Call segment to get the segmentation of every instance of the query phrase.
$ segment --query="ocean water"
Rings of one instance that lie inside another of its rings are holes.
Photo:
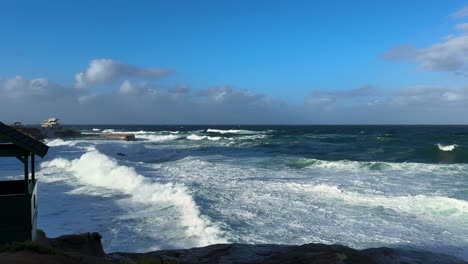
[[[71,126],[85,133],[135,133],[137,141],[131,142],[103,139],[91,139],[50,140],[46,143],[51,147],[45,159],[38,161],[39,195],[38,227],[51,236],[92,231],[101,232],[106,252],[123,251],[140,252],[159,249],[195,247],[224,242],[297,244],[312,243],[341,244],[360,249],[381,246],[423,249],[446,253],[468,260],[468,126]],[[21,177],[21,165],[14,159],[0,159],[1,178]]]

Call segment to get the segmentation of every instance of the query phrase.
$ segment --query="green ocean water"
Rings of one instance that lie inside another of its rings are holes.
[[[423,249],[448,253],[468,260],[468,126],[185,126],[126,126],[92,125],[88,126],[68,126],[84,133],[134,133],[137,139],[132,142],[91,138],[49,140],[50,152],[40,166],[40,195],[39,226],[52,236],[70,233],[97,231],[103,234],[106,251],[144,251],[153,249],[189,247],[228,242],[296,244],[313,243],[338,243],[357,248],[385,246]],[[5,163],[4,168],[13,168],[13,163]]]

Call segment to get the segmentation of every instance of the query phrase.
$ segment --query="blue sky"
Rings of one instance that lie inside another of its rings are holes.
[[[425,50],[444,41],[448,36],[463,37],[466,33],[455,28],[468,20],[465,14],[453,15],[465,7],[467,1],[218,1],[2,1],[0,24],[3,39],[0,43],[0,77],[4,84],[18,75],[27,82],[40,78],[74,94],[69,96],[105,99],[105,95],[114,96],[126,80],[132,83],[141,91],[167,89],[187,85],[193,95],[208,90],[219,92],[228,87],[231,94],[248,92],[247,97],[253,94],[276,104],[275,115],[287,107],[289,115],[295,116],[293,123],[317,123],[332,112],[354,104],[356,110],[370,104],[368,100],[352,98],[340,105],[334,97],[342,91],[372,87],[372,97],[389,102],[391,95],[413,87],[424,87],[454,90],[464,95],[466,79],[460,72],[465,67],[443,67],[447,59],[438,59],[433,66],[434,58],[449,53],[452,60],[464,51],[461,47],[454,52],[437,49],[437,55]],[[145,69],[164,69],[171,73],[149,77],[125,68],[112,78],[95,82],[88,79],[87,89],[77,89],[75,75],[89,69],[92,61],[101,59]],[[334,95],[332,104],[320,108],[324,113],[319,119],[308,118],[307,111],[317,112],[315,102],[310,109],[310,97],[319,97]],[[402,45],[408,45],[411,55],[388,59],[385,54]],[[399,123],[440,122],[444,121],[415,116],[411,120],[389,121]],[[85,118],[67,114],[67,109],[54,109],[72,121],[86,122]],[[1,118],[8,120],[18,118],[30,122],[35,121],[25,115],[9,116],[3,112]],[[195,122],[230,122],[221,113],[219,117]],[[340,123],[350,119],[333,117],[336,113],[328,117],[331,123]],[[191,122],[180,114],[173,122]],[[141,119],[145,123],[158,123],[160,119]],[[265,115],[249,122],[263,123]],[[245,104],[236,99],[237,108],[245,108]],[[92,122],[107,122],[105,116]],[[198,96],[190,101],[200,104]],[[243,121],[241,115],[232,122]],[[467,120],[454,120],[450,122],[462,123]],[[356,119],[357,124],[367,121]],[[24,93],[32,96],[25,87]],[[267,118],[269,124],[275,119]]]

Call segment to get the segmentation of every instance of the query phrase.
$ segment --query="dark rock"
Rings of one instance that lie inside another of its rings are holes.
[[[105,256],[101,241],[102,236],[98,233],[92,232],[94,233],[85,233],[77,235],[66,235],[55,238],[49,240],[50,245],[54,248],[61,250],[65,252],[78,252],[83,255],[93,256],[97,257],[101,257]]]
[[[415,251],[411,250],[382,248],[362,250],[357,250],[341,245],[308,244],[300,246],[282,245],[257,245],[235,244],[220,244],[199,248],[186,249],[178,250],[163,250],[140,254],[134,253],[115,253],[108,255],[116,259],[125,260],[135,262],[142,259],[149,259],[166,263],[185,263],[190,264],[213,263],[260,264],[307,264],[311,263],[324,264],[356,263],[363,264],[390,264],[427,263],[434,264],[438,263],[443,264],[461,264],[465,262],[457,258],[441,254],[424,251]]]
[[[462,260],[455,257],[444,254],[425,251],[410,249],[406,249],[398,248],[400,249],[384,248],[372,248],[360,251],[366,254],[380,264],[397,264],[410,263],[433,264],[441,264],[445,263],[449,264],[464,264],[468,263]]]
[[[363,264],[407,264],[411,263],[432,264],[466,264],[467,262],[452,256],[420,250],[406,249],[378,248],[359,250],[340,245],[308,244],[299,246],[291,245],[279,245],[219,244],[196,248],[188,249],[162,250],[145,253],[114,253],[106,255],[103,250],[101,243],[101,236],[97,233],[87,233],[76,235],[69,235],[51,239],[47,238],[44,233],[39,229],[36,242],[49,246],[85,263],[136,263],[145,259],[149,263],[176,263],[199,264],[203,263],[270,264],[303,264],[307,263],[328,264],[356,263]],[[63,258],[57,258],[55,263],[66,263]],[[50,263],[48,262],[20,262],[24,263]],[[0,264],[2,259],[2,254],[0,254]],[[13,256],[5,256],[10,258]]]
[[[55,238],[47,238],[45,234],[42,230],[38,230],[36,242],[46,246],[52,247],[54,249],[64,253],[76,259],[78,259],[85,263],[106,263],[106,255],[104,251],[102,246],[101,241],[102,236],[98,233],[84,233],[76,235],[66,235]]]

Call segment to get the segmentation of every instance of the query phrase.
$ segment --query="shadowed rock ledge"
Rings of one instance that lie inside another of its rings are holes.
[[[287,245],[259,245],[237,244],[217,244],[199,248],[170,250],[162,250],[145,253],[129,253],[119,252],[108,254],[104,252],[101,242],[101,236],[97,233],[87,233],[76,235],[68,235],[55,238],[47,238],[42,231],[38,231],[38,239],[37,244],[48,250],[40,250],[27,248],[15,251],[8,251],[0,252],[0,263],[18,263],[22,264],[43,263],[140,263],[198,263],[226,263],[249,264],[260,263],[269,264],[292,263],[296,264],[309,263],[327,264],[332,263],[356,263],[369,264],[373,263],[390,264],[424,263],[431,264],[457,264],[468,263],[458,258],[442,254],[418,250],[382,248],[359,250],[340,245],[308,244],[299,246]]]

